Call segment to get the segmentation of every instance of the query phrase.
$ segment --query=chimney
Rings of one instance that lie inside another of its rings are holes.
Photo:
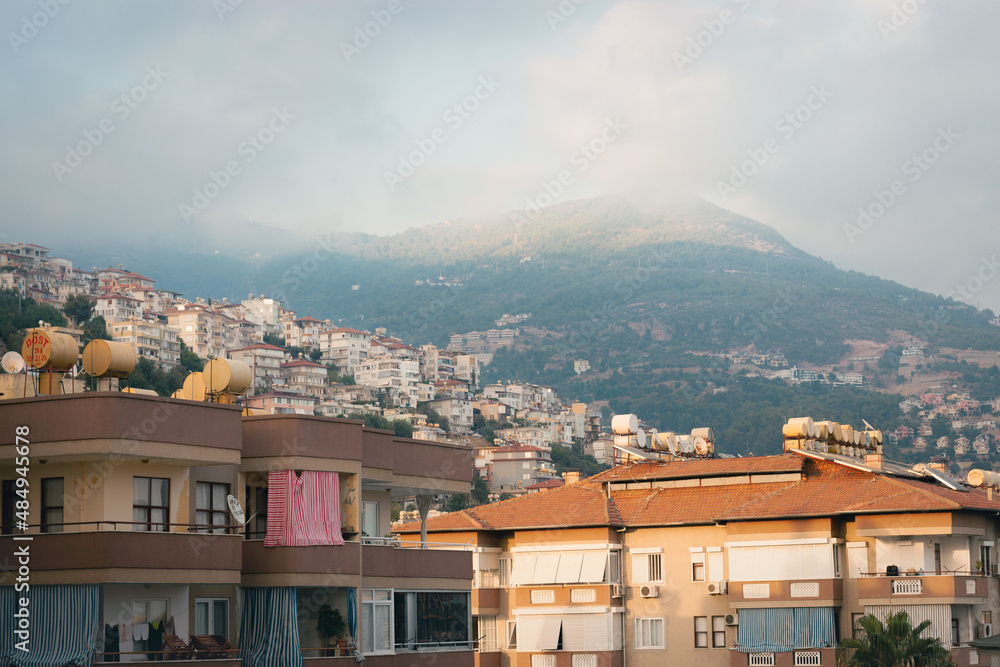
[[[947,472],[946,462],[941,461],[932,461],[926,464],[928,468],[936,470],[943,472]]]
[[[563,478],[566,485],[574,484],[580,481],[580,470],[566,470],[563,474]]]
[[[870,453],[865,455],[865,465],[878,470],[882,470],[883,459],[883,455],[881,453],[873,454]]]

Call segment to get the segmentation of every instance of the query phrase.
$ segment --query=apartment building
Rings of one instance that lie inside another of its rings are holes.
[[[516,444],[508,446],[481,449],[485,462],[489,469],[490,489],[496,492],[515,491],[535,483],[556,477],[557,473],[552,463],[550,452],[533,446]]]
[[[558,489],[430,519],[427,530],[432,541],[480,544],[492,555],[477,560],[473,596],[480,645],[477,657],[482,667],[593,665],[652,667],[662,665],[835,665],[835,645],[854,633],[860,616],[906,610],[915,624],[930,620],[929,635],[941,639],[959,666],[996,664],[969,644],[992,633],[1000,604],[996,563],[998,496],[960,484],[941,474],[881,464],[880,457],[867,461],[809,451],[793,451],[779,456],[633,463]],[[416,526],[401,526],[402,539],[415,539]]]
[[[134,319],[125,321],[108,321],[108,327],[109,333],[114,341],[128,343],[136,352],[138,358],[146,358],[168,371],[180,362],[180,341],[177,331],[168,325],[157,321]]]
[[[473,432],[473,404],[471,400],[451,397],[429,401],[426,405],[448,419],[449,427],[452,432],[465,434]]]
[[[311,349],[320,347],[320,332],[330,326],[330,320],[324,321],[308,316],[285,320],[283,324],[284,328],[284,336],[286,345]]]
[[[322,330],[319,335],[319,347],[323,354],[322,359],[327,362],[333,363],[338,373],[353,375],[355,367],[368,357],[370,352],[371,333],[345,327]]]
[[[265,389],[275,386],[284,387],[284,380],[281,367],[288,355],[283,348],[265,343],[255,343],[245,347],[228,351],[228,358],[246,363],[251,369],[253,376],[252,389]]]
[[[419,362],[414,359],[406,359],[383,355],[378,355],[364,360],[355,367],[354,374],[355,381],[360,384],[386,391],[401,407],[415,407],[419,399],[418,385],[419,379]]]
[[[186,303],[179,305],[165,314],[169,325],[176,330],[188,349],[194,351],[200,358],[225,358],[229,340],[228,326],[230,319],[224,315],[216,312],[207,305]]]
[[[133,318],[138,319],[142,318],[141,300],[121,294],[110,294],[97,297],[94,301],[93,315],[103,317],[106,323],[126,321]]]
[[[388,539],[391,497],[414,495],[425,518],[433,493],[469,492],[471,477],[470,453],[462,447],[398,438],[355,421],[288,415],[243,416],[239,407],[119,393],[91,393],[0,401],[0,423],[11,425],[11,434],[0,447],[0,548],[6,563],[0,575],[0,598],[9,612],[1,621],[4,651],[14,654],[14,612],[21,598],[30,601],[30,664],[87,665],[183,657],[168,650],[165,638],[197,649],[186,662],[232,667],[242,664],[325,667],[354,664],[355,651],[374,667],[473,667],[471,608],[472,547],[412,541],[402,544]],[[337,609],[348,623],[339,643],[318,636],[319,615]],[[18,576],[17,553],[30,553],[30,590],[14,589]],[[239,498],[250,520],[240,527],[229,514],[227,496]],[[28,510],[21,507],[18,478],[28,479]],[[220,639],[233,645],[241,654],[206,649]],[[26,444],[14,445],[14,424]],[[26,511],[25,526],[14,525]],[[18,462],[28,448],[28,463]]]
[[[328,369],[322,365],[307,359],[296,359],[282,364],[281,368],[286,380],[286,385],[289,390],[315,395],[321,395],[325,387],[329,386],[328,377]]]

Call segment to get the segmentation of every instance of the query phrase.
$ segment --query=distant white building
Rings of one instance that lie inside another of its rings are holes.
[[[322,330],[319,334],[319,347],[322,353],[322,359],[334,365],[339,373],[345,373],[353,375],[355,367],[370,355],[371,333],[345,327]]]
[[[356,382],[373,388],[385,390],[401,407],[415,407],[419,399],[418,384],[420,377],[418,360],[412,359],[406,359],[396,358],[386,355],[381,355],[363,360],[354,368],[354,377]]]
[[[591,369],[590,362],[587,360],[579,359],[574,361],[574,370],[576,374],[581,374],[586,372]]]

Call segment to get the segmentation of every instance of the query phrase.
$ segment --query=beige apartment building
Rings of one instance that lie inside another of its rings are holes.
[[[960,666],[1000,664],[1000,659],[979,653],[969,642],[993,634],[1000,609],[996,549],[999,497],[925,472],[807,451],[795,451],[778,456],[634,463],[561,488],[429,519],[428,531],[433,541],[476,544],[473,604],[480,644],[476,659],[481,667],[658,667],[665,664],[711,667],[835,665],[836,642],[853,634],[860,616],[906,610],[915,623],[930,620],[929,634],[940,639]],[[403,539],[416,539],[418,525],[402,526]]]
[[[0,423],[10,426],[0,442],[0,599],[8,612],[1,620],[4,650],[14,654],[14,613],[19,599],[30,600],[30,663],[91,665],[171,659],[216,666],[348,667],[361,655],[370,667],[473,667],[471,608],[472,547],[388,540],[392,496],[415,496],[425,518],[433,494],[469,492],[472,470],[469,450],[451,445],[399,438],[356,421],[292,415],[245,416],[240,407],[115,392],[85,393],[0,401]],[[318,616],[336,610],[347,623],[338,639],[319,635]],[[29,552],[30,591],[17,590],[18,554]],[[241,526],[229,511],[228,496],[239,500],[248,522]],[[30,494],[25,500],[18,479],[26,479]]]
[[[180,339],[176,329],[160,322],[138,319],[109,322],[108,327],[112,340],[129,344],[136,352],[138,358],[146,358],[160,365],[163,369],[168,371],[180,362]]]

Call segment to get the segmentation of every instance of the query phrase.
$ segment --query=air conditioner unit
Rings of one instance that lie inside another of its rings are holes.
[[[725,615],[725,621],[726,625],[731,626],[738,626],[738,613],[733,613]]]
[[[619,597],[623,597],[623,589],[622,584],[618,583],[612,583],[611,593],[612,597],[618,598]]]
[[[658,597],[659,590],[658,586],[650,585],[642,585],[639,590],[640,597],[645,598],[654,598]]]
[[[718,582],[712,582],[707,584],[707,591],[709,595],[722,595],[728,593],[728,582],[724,581]]]
[[[982,626],[982,634],[983,638],[991,637],[993,634],[992,623],[984,623]]]

